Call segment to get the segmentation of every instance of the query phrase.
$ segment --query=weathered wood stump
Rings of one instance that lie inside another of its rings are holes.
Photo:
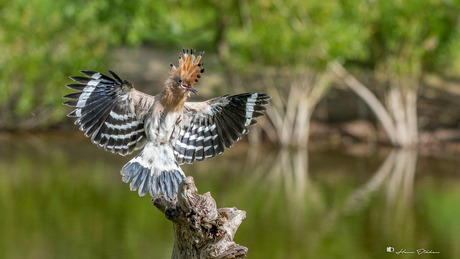
[[[173,222],[175,238],[174,246],[172,256],[173,259],[186,258],[242,258],[246,257],[248,249],[235,243],[233,240],[235,234],[242,221],[246,216],[246,212],[235,208],[218,208],[215,201],[209,192],[199,196],[193,177],[188,176],[179,186],[178,197],[177,201],[168,201],[163,196],[153,199],[153,203],[159,210],[165,214],[166,218]]]

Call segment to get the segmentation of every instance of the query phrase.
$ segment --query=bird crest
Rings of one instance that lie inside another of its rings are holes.
[[[179,54],[179,63],[177,67],[172,64],[170,65],[171,67],[170,73],[174,76],[179,76],[182,81],[181,83],[188,86],[193,86],[199,79],[204,71],[203,65],[200,61],[204,52],[198,52],[196,56],[196,51],[190,50],[190,54],[188,49],[183,49],[183,53]]]

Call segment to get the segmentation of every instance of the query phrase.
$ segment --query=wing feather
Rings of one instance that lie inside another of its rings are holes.
[[[183,125],[174,146],[176,159],[180,163],[191,163],[213,157],[224,152],[225,147],[229,148],[233,146],[234,142],[240,140],[243,134],[248,132],[247,127],[256,123],[255,117],[261,116],[270,98],[268,95],[261,93],[247,93],[236,95],[226,95],[209,100],[205,102],[185,102],[184,111]]]
[[[135,150],[142,147],[146,137],[143,122],[146,112],[150,107],[153,102],[153,97],[145,94],[141,94],[134,89],[131,83],[124,81],[117,75],[113,72],[109,71],[112,77],[97,72],[84,70],[80,72],[89,77],[79,76],[71,76],[70,78],[79,84],[67,84],[66,86],[71,89],[79,92],[69,94],[64,97],[72,100],[63,104],[76,108],[67,115],[70,117],[77,117],[75,124],[80,124],[80,130],[84,131],[86,137],[91,136],[91,141],[106,150],[123,155],[131,153]],[[133,98],[138,101],[142,99],[144,105],[135,105]],[[131,110],[133,106],[137,110]]]

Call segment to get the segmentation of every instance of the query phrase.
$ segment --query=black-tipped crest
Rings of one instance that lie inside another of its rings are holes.
[[[204,51],[200,51],[196,56],[197,51],[192,49],[185,49],[185,47],[179,55],[179,64],[177,67],[171,64],[170,66],[171,68],[170,72],[172,77],[179,75],[182,81],[180,83],[187,86],[193,86],[198,80],[201,76],[200,74],[204,72],[203,65],[204,64],[200,62]]]

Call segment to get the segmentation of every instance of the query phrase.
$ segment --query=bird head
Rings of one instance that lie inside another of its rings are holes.
[[[170,77],[173,81],[173,86],[178,87],[186,93],[192,92],[198,95],[198,92],[193,86],[199,79],[204,71],[203,65],[200,61],[202,56],[205,52],[198,52],[196,56],[193,50],[189,50],[184,49],[183,52],[179,56],[179,61],[178,68],[171,63]]]

